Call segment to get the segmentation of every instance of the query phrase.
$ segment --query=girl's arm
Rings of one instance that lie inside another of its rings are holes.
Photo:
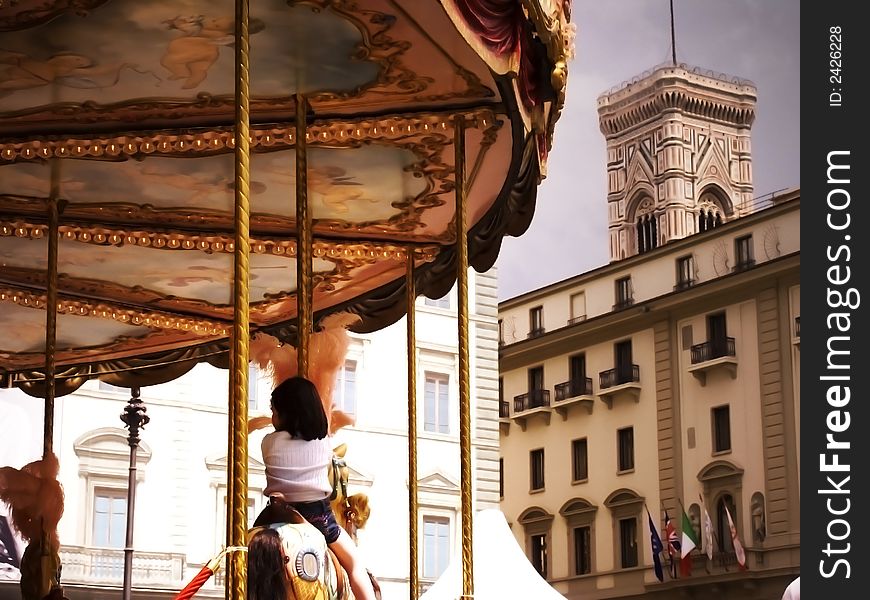
[[[335,409],[330,410],[330,416],[329,433],[332,434],[336,433],[342,427],[355,424],[355,417],[354,417],[343,411]]]
[[[257,417],[253,417],[248,419],[248,434],[249,434],[255,431],[272,425],[272,420],[271,416],[259,416]]]

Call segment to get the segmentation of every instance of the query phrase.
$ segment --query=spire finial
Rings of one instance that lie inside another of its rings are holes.
[[[674,14],[673,4],[673,0],[670,0],[670,16],[671,38],[672,59],[672,63],[675,67],[677,64],[676,56],[675,37]]]

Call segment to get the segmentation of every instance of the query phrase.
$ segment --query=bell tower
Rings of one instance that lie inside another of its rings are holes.
[[[756,87],[750,82],[684,65],[667,64],[653,69],[599,96],[597,103],[600,129],[606,138],[607,155],[610,258],[614,261],[645,252],[674,240],[701,232],[751,212],[753,195],[750,130],[755,117]]]

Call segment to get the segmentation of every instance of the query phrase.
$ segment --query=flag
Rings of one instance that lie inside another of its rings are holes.
[[[655,574],[658,580],[662,583],[664,578],[660,555],[663,550],[663,546],[662,541],[655,527],[654,523],[647,509],[650,534],[650,538],[653,557],[654,569]]]
[[[670,560],[671,574],[673,578],[677,578],[677,562],[681,557],[680,542],[673,522],[665,510],[666,535],[668,544],[668,552]]]
[[[698,546],[699,540],[689,517],[683,508],[682,512],[681,523],[682,536],[681,539],[681,576],[686,577],[691,576],[692,561],[691,552]]]
[[[745,570],[746,568],[745,564],[746,559],[744,550],[738,536],[736,529],[726,503],[725,510],[729,525],[730,533],[737,561],[741,568]]]
[[[713,555],[713,525],[709,514],[704,503],[703,498],[699,496],[701,500],[701,506],[703,510],[703,550],[706,554],[709,560],[712,561]]]

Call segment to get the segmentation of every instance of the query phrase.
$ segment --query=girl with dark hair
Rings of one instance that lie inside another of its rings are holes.
[[[290,521],[286,514],[293,508],[319,530],[349,576],[354,595],[357,600],[376,600],[368,574],[356,554],[356,546],[349,534],[336,522],[328,500],[333,490],[327,477],[333,454],[333,446],[327,417],[315,385],[307,379],[300,377],[291,377],[276,387],[271,396],[272,422],[276,430],[266,435],[262,443],[262,453],[266,469],[266,487],[264,492],[269,498],[269,504],[258,517],[255,526]]]
[[[284,553],[279,533],[275,529],[264,528],[252,534],[248,544],[248,573],[247,600],[288,600],[291,587],[286,567],[289,560]]]

